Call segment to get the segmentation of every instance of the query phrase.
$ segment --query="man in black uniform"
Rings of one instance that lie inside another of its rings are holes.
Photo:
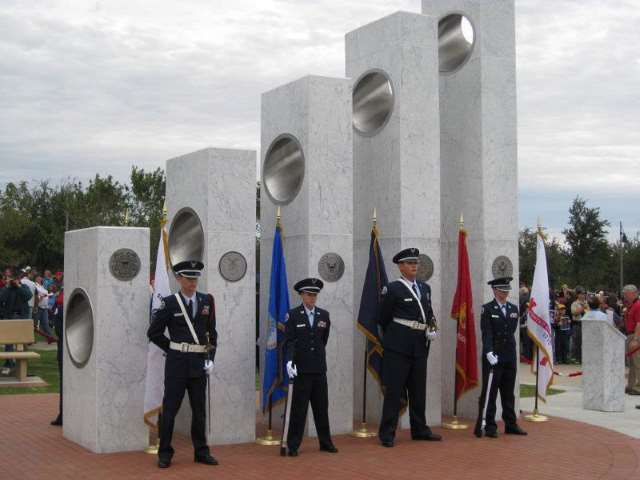
[[[169,468],[174,451],[171,444],[175,418],[187,390],[192,411],[191,435],[194,448],[194,462],[217,466],[217,460],[210,454],[205,433],[206,415],[205,411],[207,380],[212,370],[217,338],[214,300],[212,295],[196,292],[197,282],[204,265],[198,261],[184,261],[173,266],[173,270],[180,287],[180,292],[164,298],[161,307],[153,313],[153,319],[148,331],[148,338],[166,353],[165,376],[165,387],[159,429],[160,442],[158,454],[158,467]],[[164,330],[168,329],[170,338],[165,337]]]
[[[288,455],[294,457],[298,455],[298,449],[303,437],[309,402],[311,405],[321,451],[333,453],[339,452],[331,440],[328,412],[328,390],[326,372],[326,359],[325,350],[330,330],[329,312],[316,306],[317,295],[323,287],[323,282],[315,278],[308,278],[295,283],[294,288],[301,296],[302,304],[287,313],[286,334],[288,361],[286,365],[289,377],[294,379],[290,424],[287,439]]]
[[[441,436],[432,432],[425,419],[427,361],[430,343],[437,335],[436,324],[430,300],[431,290],[426,283],[416,280],[419,251],[417,248],[408,248],[395,255],[392,261],[397,264],[402,275],[400,279],[389,283],[382,291],[383,297],[379,321],[383,331],[382,341],[384,350],[382,377],[384,388],[384,401],[379,430],[379,439],[384,447],[393,447],[403,394],[408,391],[410,421],[412,440],[441,441]]]
[[[479,402],[479,413],[474,433],[478,438],[482,437],[482,418],[487,394],[489,374],[493,371],[486,412],[486,420],[484,432],[487,437],[494,438],[498,436],[495,418],[497,393],[500,392],[503,411],[502,416],[505,423],[505,434],[527,435],[518,425],[515,410],[515,399],[514,392],[517,369],[517,356],[515,334],[518,324],[518,307],[507,301],[512,277],[500,277],[487,283],[492,286],[495,297],[493,301],[483,305],[481,314],[482,352],[482,364],[483,384]]]

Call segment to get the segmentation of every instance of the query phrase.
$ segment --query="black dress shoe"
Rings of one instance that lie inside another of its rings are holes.
[[[513,426],[507,427],[505,429],[505,433],[508,434],[519,435],[526,436],[527,432],[522,429],[517,425]]]
[[[320,451],[323,451],[331,453],[338,453],[338,449],[332,444],[328,444],[330,445],[321,445],[320,447]]]
[[[383,447],[390,448],[394,447],[394,441],[392,440],[384,440],[380,442]]]
[[[169,468],[171,464],[171,460],[167,459],[158,459],[158,467],[162,469],[164,469]]]
[[[207,455],[194,457],[194,462],[196,463],[200,463],[208,465],[218,465],[219,463],[212,455],[208,454]]]
[[[496,431],[485,431],[485,436],[489,438],[498,438],[498,432]]]
[[[58,415],[55,420],[54,420],[49,423],[54,426],[61,426],[63,425],[62,418],[60,415]]]
[[[297,457],[298,455],[298,451],[296,450],[290,450],[289,449],[288,456],[293,457]]]
[[[474,435],[478,438],[482,438],[483,434],[483,433],[482,429],[474,429]]]
[[[428,441],[440,441],[442,440],[442,436],[438,434],[431,432],[420,435],[419,435],[412,437],[413,440]]]

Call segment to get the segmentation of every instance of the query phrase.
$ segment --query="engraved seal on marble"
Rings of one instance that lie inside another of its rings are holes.
[[[123,281],[129,281],[136,277],[140,270],[141,266],[140,258],[136,252],[127,248],[123,248],[115,251],[111,256],[109,262],[109,268],[112,275],[117,279]]]
[[[325,253],[320,259],[318,265],[318,272],[322,279],[328,282],[336,282],[343,276],[345,268],[344,262],[340,255],[336,253]]]
[[[492,265],[492,272],[495,278],[513,276],[513,266],[511,261],[508,257],[504,256],[498,256],[494,261]]]
[[[429,256],[425,254],[420,254],[418,258],[418,262],[417,279],[426,282],[431,278],[434,272],[434,266],[433,262]]]
[[[231,282],[236,282],[240,280],[245,276],[247,269],[247,262],[244,256],[240,253],[236,251],[229,251],[221,256],[218,267],[221,275],[225,280]]]

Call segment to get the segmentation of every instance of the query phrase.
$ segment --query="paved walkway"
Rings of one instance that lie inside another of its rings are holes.
[[[543,414],[587,423],[592,425],[607,428],[640,439],[640,409],[636,409],[635,405],[640,405],[640,396],[625,395],[625,412],[601,412],[582,409],[582,377],[555,376],[553,388],[565,391],[563,393],[549,396],[546,403],[539,402],[539,411]],[[535,376],[531,373],[529,365],[520,365],[520,383],[535,384]],[[534,397],[530,398],[521,398],[520,403],[520,409],[529,412],[534,409]],[[582,369],[580,365],[559,365],[556,369],[565,375]]]
[[[298,458],[280,458],[277,447],[264,447],[253,444],[215,447],[212,452],[221,461],[221,466],[211,467],[193,464],[190,443],[184,438],[176,438],[174,463],[168,471],[157,470],[154,457],[140,452],[96,455],[63,438],[61,428],[48,425],[57,410],[57,394],[33,395],[0,396],[0,447],[1,457],[0,478],[25,480],[49,478],[56,479],[213,479],[336,479],[412,480],[437,479],[546,479],[634,479],[640,476],[640,441],[619,433],[559,418],[544,424],[526,424],[529,437],[501,436],[497,439],[477,439],[468,431],[444,431],[445,441],[441,443],[413,442],[405,431],[400,434],[395,449],[381,448],[375,439],[360,440],[346,436],[337,436],[334,440],[341,452],[335,455],[319,452],[316,442],[306,437]]]

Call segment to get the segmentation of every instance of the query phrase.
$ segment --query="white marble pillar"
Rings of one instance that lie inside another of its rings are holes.
[[[624,412],[625,402],[625,343],[626,337],[608,321],[588,320],[582,320],[583,409],[607,412]]]
[[[514,0],[422,0],[423,13],[433,19],[438,28],[440,79],[439,87],[441,216],[442,310],[448,316],[456,286],[458,217],[463,213],[467,231],[479,356],[480,352],[480,306],[492,298],[492,293],[486,282],[494,277],[492,271],[495,260],[503,256],[510,260],[511,269],[496,269],[500,275],[508,273],[514,277],[511,301],[517,304],[518,273],[517,162]],[[451,414],[453,409],[456,324],[443,320],[442,390],[443,414]],[[480,387],[463,396],[458,405],[458,415],[474,418],[477,414]],[[461,15],[468,19],[473,30],[472,43],[467,25],[462,22]],[[515,394],[518,404],[519,392],[517,381]]]
[[[284,231],[284,247],[292,308],[301,303],[299,295],[292,288],[295,282],[307,277],[323,278],[318,265],[325,254],[338,254],[344,263],[344,274],[336,281],[324,280],[324,288],[318,298],[318,306],[330,311],[331,329],[327,350],[330,425],[333,434],[351,432],[353,415],[352,403],[353,387],[352,357],[354,336],[352,294],[353,277],[352,238],[352,181],[351,85],[348,79],[308,76],[263,94],[261,121],[262,180],[261,201],[261,280],[260,284],[261,352],[265,350],[271,257],[277,205],[281,206],[282,223]],[[315,428],[310,420],[309,433],[314,434]]]
[[[218,345],[213,373],[210,382],[211,410],[209,444],[221,444],[251,442],[255,440],[255,311],[256,191],[256,156],[255,151],[208,148],[167,161],[167,199],[170,253],[174,262],[186,259],[177,257],[194,254],[196,242],[187,237],[187,232],[181,232],[189,246],[181,245],[180,233],[172,232],[173,221],[182,214],[193,215],[200,221],[203,234],[202,257],[205,267],[198,287],[198,291],[211,293],[215,299],[217,319]],[[191,416],[186,396],[176,424],[180,432],[189,435]],[[242,274],[244,262],[246,270],[241,278],[228,280],[220,273],[227,270],[234,275]]]
[[[428,17],[413,13],[399,12],[348,33],[346,37],[346,74],[354,80],[354,181],[353,194],[354,216],[354,304],[358,309],[368,260],[372,209],[377,209],[380,240],[389,281],[399,278],[398,268],[391,261],[395,253],[407,247],[416,247],[430,258],[435,267],[433,275],[427,282],[431,286],[434,311],[440,325],[450,323],[447,313],[441,309],[440,226],[440,144],[437,51],[437,31],[435,23]],[[427,420],[430,425],[439,425],[441,420],[441,369],[440,362],[442,338],[432,343],[428,364],[427,385]],[[361,420],[362,410],[364,338],[358,331],[354,338],[354,363],[355,384],[353,401],[356,419]],[[382,395],[376,380],[368,373],[367,386],[367,422],[379,424],[382,407]],[[403,415],[402,424],[408,427],[408,415]]]
[[[143,421],[143,410],[147,344],[146,332],[149,324],[149,255],[149,232],[147,228],[96,227],[66,232],[64,249],[65,295],[65,345],[63,357],[63,397],[64,437],[96,453],[106,453],[144,449],[147,445],[148,431]],[[111,264],[113,253],[121,252],[126,248],[125,265]],[[118,279],[114,273],[137,272],[133,278]]]

